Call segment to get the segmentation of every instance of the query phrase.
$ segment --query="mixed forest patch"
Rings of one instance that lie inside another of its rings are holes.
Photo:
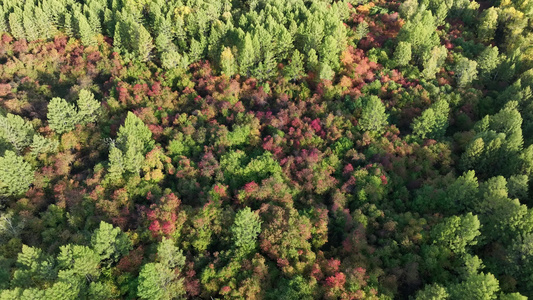
[[[0,299],[497,299],[504,300],[533,298],[533,179],[533,0],[472,1],[468,0],[343,0],[44,0],[0,1],[0,175]]]

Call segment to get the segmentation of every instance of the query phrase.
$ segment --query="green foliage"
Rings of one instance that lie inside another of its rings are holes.
[[[261,224],[262,222],[257,214],[251,211],[249,207],[247,207],[237,212],[234,223],[231,227],[230,230],[232,234],[232,239],[238,255],[247,255],[255,250],[257,237],[261,231]]]
[[[7,150],[1,158],[0,156],[0,196],[4,197],[11,196],[21,196],[28,190],[34,179],[34,171],[31,165],[24,161],[22,157],[16,155],[14,152]]]
[[[65,133],[73,130],[78,122],[78,117],[76,109],[74,105],[69,103],[65,100],[61,98],[55,97],[49,102],[48,107],[48,112],[47,117],[50,128],[59,134]]]
[[[431,50],[427,49],[423,54],[422,58],[423,64],[423,68],[422,75],[427,79],[431,79],[435,78],[435,74],[438,73],[446,58],[447,54],[447,49],[443,46],[434,46]]]
[[[444,100],[439,100],[433,104],[427,109],[423,112],[421,116],[415,119],[413,123],[412,122],[413,134],[414,134],[423,139],[428,138],[435,139],[442,138],[445,134],[448,125],[449,111],[450,111],[449,104]]]
[[[489,46],[482,51],[477,60],[478,67],[480,76],[486,79],[493,79],[493,74],[500,62],[498,47]]]
[[[220,61],[221,69],[222,74],[226,74],[228,76],[232,76],[237,72],[237,68],[235,59],[232,53],[230,48],[226,47],[222,52],[220,57]]]
[[[14,149],[19,153],[20,153],[28,146],[32,143],[32,138],[34,134],[34,129],[32,125],[19,116],[11,114],[7,114],[5,117],[0,115],[0,139],[4,139],[13,145]]]
[[[488,300],[497,298],[497,293],[499,290],[499,282],[493,275],[489,273],[485,274],[481,273],[479,274],[471,275],[464,281],[449,288],[450,299],[481,299]]]
[[[478,36],[481,40],[485,41],[489,41],[494,38],[495,33],[498,25],[498,10],[494,7],[490,7],[484,11],[480,19],[480,23],[478,27]]]
[[[411,44],[413,56],[416,58],[420,58],[428,49],[432,49],[439,44],[439,39],[435,29],[437,29],[436,20],[431,11],[425,10],[418,10],[416,14],[410,19],[406,23],[402,28],[397,39],[401,42],[406,42]],[[410,1],[408,5],[412,5]],[[416,4],[416,1],[412,2]]]
[[[448,249],[458,253],[464,253],[467,246],[476,245],[476,237],[480,235],[480,222],[476,216],[469,213],[461,217],[453,216],[436,225],[431,232],[431,237],[435,244],[441,245]]]
[[[401,41],[396,48],[394,54],[394,61],[397,66],[404,66],[408,65],[411,60],[412,57],[411,44],[408,42]]]
[[[457,83],[459,87],[464,87],[470,83],[477,78],[478,71],[477,70],[477,62],[468,59],[463,57],[458,60],[454,70],[457,79]]]
[[[110,264],[118,261],[119,258],[127,253],[131,248],[131,242],[126,234],[121,231],[120,228],[114,227],[110,224],[101,221],[99,228],[95,230],[91,238],[91,245],[93,250],[100,256],[100,260]]]
[[[77,103],[78,111],[77,115],[78,121],[81,125],[84,125],[95,122],[98,120],[100,113],[101,109],[99,101],[96,100],[93,93],[89,91],[84,89],[79,92]]]
[[[137,294],[141,299],[173,299],[182,296],[185,292],[182,278],[178,278],[179,273],[174,270],[175,267],[181,267],[185,261],[180,250],[174,246],[171,240],[164,239],[158,247],[158,258],[159,262],[145,264],[141,269],[138,280],[139,282]]]
[[[438,284],[433,284],[425,287],[424,289],[417,292],[416,296],[416,300],[445,300],[449,298],[449,295],[446,289]]]
[[[35,156],[36,156],[42,153],[54,153],[57,151],[59,144],[57,141],[49,139],[37,134],[33,135],[33,140],[30,147],[31,149],[31,153]]]
[[[144,160],[144,154],[152,148],[154,142],[151,138],[152,134],[151,130],[134,114],[129,111],[124,124],[120,127],[117,135],[116,144],[117,150],[114,150],[114,146],[112,144],[110,151],[110,174],[119,174],[121,170],[127,171],[133,173],[138,173]],[[120,159],[120,152],[122,152],[122,159]]]
[[[361,117],[359,120],[359,128],[363,131],[369,131],[372,135],[377,135],[383,132],[385,126],[389,125],[387,121],[388,116],[385,111],[385,106],[379,98],[375,96],[370,96],[365,102],[362,108]]]
[[[292,80],[295,80],[303,76],[304,72],[304,65],[303,56],[298,50],[294,50],[294,51],[289,62],[285,68],[283,69],[284,73],[284,76]]]

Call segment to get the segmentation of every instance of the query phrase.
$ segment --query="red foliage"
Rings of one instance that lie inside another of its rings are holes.
[[[144,249],[142,245],[132,250],[118,262],[117,267],[120,271],[124,272],[128,272],[132,273],[138,270],[142,263],[144,254]]]
[[[174,193],[171,193],[160,198],[157,203],[151,205],[149,210],[147,211],[146,215],[150,223],[148,230],[149,229],[154,237],[163,236],[168,236],[172,234],[176,229],[176,224],[178,217],[178,211],[181,201],[176,197]]]

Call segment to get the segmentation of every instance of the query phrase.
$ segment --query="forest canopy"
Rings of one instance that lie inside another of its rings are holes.
[[[359,0],[0,0],[0,287],[0,300],[23,299],[417,299],[526,299],[533,296],[533,132],[533,0],[407,0],[403,1]]]

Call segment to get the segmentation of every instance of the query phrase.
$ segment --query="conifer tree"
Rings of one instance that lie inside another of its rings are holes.
[[[284,72],[284,76],[291,80],[295,80],[299,78],[304,75],[304,65],[303,56],[299,51],[295,49],[288,64],[285,67],[283,71]]]
[[[394,54],[394,61],[397,66],[404,66],[408,65],[411,60],[412,54],[411,49],[411,45],[410,43],[401,41],[396,48]]]
[[[141,24],[139,24],[136,29],[134,35],[134,45],[135,53],[138,59],[142,61],[146,61],[150,59],[150,55],[152,50],[154,46],[152,42],[152,38],[150,34],[145,27]]]
[[[23,24],[25,32],[26,39],[29,41],[34,41],[40,38],[39,34],[39,30],[36,25],[34,16],[33,11],[33,7],[27,5],[24,10],[23,13]],[[26,2],[29,3],[31,2]]]
[[[24,161],[22,157],[16,155],[14,152],[7,150],[1,158],[0,156],[0,196],[6,197],[9,196],[19,196],[23,194],[28,190],[34,179],[34,171],[30,165]]]
[[[61,98],[55,97],[49,102],[48,107],[48,112],[47,116],[49,125],[51,129],[60,134],[73,130],[78,122],[78,115],[76,109],[74,105],[69,103],[65,100]]]
[[[483,41],[489,41],[493,39],[498,25],[498,9],[494,7],[491,7],[483,11],[481,18],[481,21],[478,27],[478,37]]]
[[[84,89],[79,92],[77,103],[78,109],[77,118],[78,116],[78,122],[83,125],[97,121],[100,113],[100,103],[94,97],[94,93]]]
[[[477,78],[477,62],[463,57],[458,60],[458,61],[455,67],[455,74],[457,79],[457,83],[460,87],[464,87],[470,83]]]
[[[98,229],[96,229],[91,238],[91,244],[92,248],[99,256],[101,261],[107,264],[117,262],[120,257],[126,254],[131,248],[131,242],[126,234],[121,231],[120,228],[114,227],[112,225],[102,221]]]
[[[22,11],[21,9],[17,7],[13,12],[9,14],[9,26],[12,34],[14,38],[19,40],[21,39],[25,39],[26,37],[24,28],[22,24],[23,24],[23,20]]]
[[[388,124],[387,120],[388,116],[385,111],[385,107],[381,100],[375,96],[370,96],[365,102],[362,111],[361,116],[359,120],[359,126],[362,131],[368,131],[372,134],[376,135],[381,133],[386,125]]]
[[[445,133],[448,126],[448,118],[450,109],[448,102],[444,100],[440,100],[435,102],[432,106],[423,112],[421,116],[414,121],[412,126],[413,128],[413,133],[423,139],[428,138],[434,139],[443,137]]]
[[[97,42],[95,38],[95,35],[87,19],[83,13],[80,12],[75,15],[78,29],[78,33],[83,45],[88,46],[95,46]]]
[[[481,77],[487,79],[492,79],[492,75],[498,66],[500,61],[498,54],[499,54],[498,47],[494,46],[489,46],[482,51],[479,56],[477,60],[478,67],[479,71]]]
[[[256,240],[261,230],[261,224],[262,222],[257,214],[251,211],[250,207],[246,207],[238,212],[235,218],[234,224],[231,226],[230,230],[232,233],[232,239],[238,255],[247,255],[255,249],[256,245]]]
[[[7,114],[5,117],[0,115],[0,139],[4,139],[13,145],[14,149],[19,153],[25,148],[31,144],[33,139],[34,131],[33,127],[31,123],[27,122],[20,116],[11,114]]]
[[[239,51],[238,59],[239,65],[239,73],[243,76],[250,76],[252,67],[255,62],[255,52],[252,41],[252,36],[248,33],[245,34],[244,40],[240,46]]]
[[[225,47],[220,56],[220,60],[221,70],[222,74],[224,74],[231,77],[232,76],[237,72],[237,67],[234,56],[233,55],[230,48],[229,47]]]

